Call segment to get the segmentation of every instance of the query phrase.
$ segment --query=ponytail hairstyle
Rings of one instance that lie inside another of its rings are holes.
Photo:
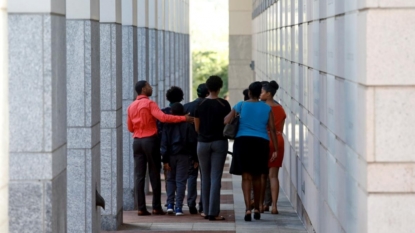
[[[276,93],[279,88],[279,86],[277,82],[276,81],[272,81],[267,84],[264,84],[262,87],[265,91],[271,93],[271,96],[274,97]]]

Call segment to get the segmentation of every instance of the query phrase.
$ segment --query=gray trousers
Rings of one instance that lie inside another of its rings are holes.
[[[187,203],[189,207],[196,207],[197,191],[197,182],[198,174],[200,169],[200,165],[198,168],[194,168],[194,164],[192,162],[189,167],[189,174],[187,182]],[[199,199],[199,206],[203,205],[202,204],[202,192]]]
[[[198,142],[197,150],[200,164],[201,168],[202,187],[203,199],[203,209],[205,214],[211,216],[218,216],[220,211],[220,196],[221,182],[223,171],[225,161],[228,149],[228,140],[218,140],[220,141],[206,142]]]
[[[171,168],[171,170],[167,172],[167,204],[174,204],[174,200],[176,199],[176,207],[182,208],[184,196],[185,196],[186,184],[188,176],[189,162],[189,155],[181,154],[177,154],[179,155],[174,155],[170,156],[170,160],[169,164]]]

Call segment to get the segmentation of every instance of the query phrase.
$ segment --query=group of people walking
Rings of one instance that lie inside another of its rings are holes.
[[[148,98],[152,95],[152,89],[148,82],[144,81],[137,82],[135,89],[138,95],[136,100],[128,107],[127,122],[129,131],[133,133],[135,192],[138,210],[138,215],[150,215],[146,207],[144,188],[147,165],[148,165],[150,181],[153,191],[152,214],[157,215],[165,214],[161,204],[161,190],[160,171],[162,162],[166,181],[167,201],[166,199],[167,214],[183,215],[182,209],[185,195],[186,185],[188,190],[187,203],[191,214],[200,213],[203,218],[213,221],[226,219],[220,213],[220,197],[221,181],[225,162],[228,151],[228,140],[223,133],[225,125],[231,123],[237,116],[239,120],[239,127],[235,138],[230,173],[242,176],[242,189],[244,196],[246,208],[245,221],[251,221],[252,209],[255,219],[260,219],[260,213],[266,211],[269,207],[269,203],[264,203],[267,181],[269,182],[272,209],[271,213],[278,214],[277,203],[279,188],[278,171],[282,164],[284,152],[284,143],[282,135],[285,118],[285,113],[281,105],[274,101],[274,96],[278,89],[278,85],[275,81],[267,82],[252,82],[247,91],[247,97],[232,108],[226,100],[218,97],[224,81],[218,76],[210,76],[205,83],[198,86],[198,97],[195,101],[182,105],[183,91],[178,87],[171,87],[166,94],[167,99],[170,103],[168,107],[160,110],[156,103]],[[201,192],[198,212],[196,208],[197,186],[197,179],[199,169],[201,174]],[[251,201],[251,193],[253,189],[253,201]]]

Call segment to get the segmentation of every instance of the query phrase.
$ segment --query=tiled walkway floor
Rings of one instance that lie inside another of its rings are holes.
[[[285,195],[281,191],[278,205],[280,214],[278,215],[271,215],[269,211],[261,215],[261,220],[249,222],[243,220],[245,209],[241,187],[241,177],[229,175],[229,160],[227,160],[222,181],[221,200],[221,215],[225,217],[226,221],[208,221],[198,215],[190,215],[186,205],[183,209],[185,216],[166,215],[162,216],[137,216],[137,211],[124,211],[124,215],[123,224],[117,232],[133,233],[138,232],[170,232],[174,231],[179,232],[196,232],[200,233],[205,232],[243,233],[247,232],[264,233],[306,233],[305,229]],[[151,213],[151,195],[147,195],[147,201],[148,209]],[[162,202],[166,200],[166,196],[164,192],[162,198]],[[165,186],[163,181],[162,186]]]

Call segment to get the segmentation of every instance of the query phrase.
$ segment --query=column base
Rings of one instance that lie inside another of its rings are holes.
[[[101,230],[112,231],[113,231],[117,230],[122,223],[123,215],[123,211],[121,208],[115,216],[113,215],[102,215],[101,218]]]

